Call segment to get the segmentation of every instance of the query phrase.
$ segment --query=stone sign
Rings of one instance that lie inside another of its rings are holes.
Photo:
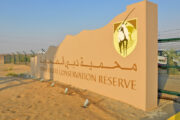
[[[144,1],[127,6],[126,11],[117,16],[110,22],[105,26],[99,29],[95,30],[85,30],[74,36],[68,35],[59,46],[54,48],[50,47],[47,52],[43,55],[39,55],[32,59],[32,72],[35,76],[40,77],[46,79],[51,79],[80,88],[89,90],[111,98],[116,99],[131,105],[137,108],[144,110],[151,110],[157,106],[157,38],[158,34],[157,25],[157,5],[151,2],[147,1]]]

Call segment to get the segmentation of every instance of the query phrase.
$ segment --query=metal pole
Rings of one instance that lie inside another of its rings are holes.
[[[169,55],[167,53],[167,73],[169,76]]]
[[[31,49],[32,57],[36,56],[35,55],[35,52],[32,50]]]
[[[24,55],[24,61],[26,65],[27,63],[27,56],[25,51],[23,51]]]
[[[20,54],[21,53],[17,52],[18,56],[18,62],[20,65]]]

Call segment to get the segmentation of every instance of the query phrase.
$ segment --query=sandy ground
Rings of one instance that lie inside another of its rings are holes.
[[[9,73],[17,73],[15,74],[24,73],[29,73],[30,71],[30,66],[28,65],[21,65],[7,64],[0,64],[0,76],[5,76]]]
[[[24,65],[0,65],[0,120],[141,120],[139,119],[146,120],[160,120],[169,117],[174,114],[173,110],[177,110],[175,112],[179,111],[180,106],[176,105],[177,109],[174,109],[174,102],[165,100],[160,100],[158,109],[148,112],[143,111],[126,104],[88,91],[75,88],[71,86],[66,85],[59,83],[55,83],[55,87],[51,87],[52,81],[47,81],[41,82],[38,80],[32,79],[28,79],[16,77],[10,77],[4,76],[9,72],[13,72],[20,73],[29,72],[29,67]],[[89,99],[90,103],[86,109],[82,107],[86,99]],[[67,86],[69,89],[68,94],[64,94],[64,91]],[[13,69],[7,70],[8,67],[13,67]],[[172,108],[171,112],[167,112],[171,109],[168,108]]]

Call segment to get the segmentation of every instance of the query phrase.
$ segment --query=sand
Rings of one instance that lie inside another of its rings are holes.
[[[23,65],[0,65],[0,120],[138,120],[144,118],[152,117],[152,115],[147,112],[137,109],[129,105],[94,93],[89,91],[76,88],[60,83],[55,83],[54,87],[50,86],[53,81],[48,81],[40,82],[40,80],[32,79],[28,79],[17,77],[12,77],[4,76],[9,72],[24,73],[28,73],[30,69],[29,66]],[[83,107],[84,102],[87,98],[90,102],[87,108]],[[65,88],[69,88],[67,95],[64,92]],[[160,102],[159,106],[160,105],[166,103],[168,102]],[[13,67],[13,69],[7,70],[8,67]]]
[[[29,73],[30,71],[30,66],[28,65],[21,65],[7,64],[0,64],[0,76],[5,76],[9,73],[13,73],[17,74],[24,73]]]

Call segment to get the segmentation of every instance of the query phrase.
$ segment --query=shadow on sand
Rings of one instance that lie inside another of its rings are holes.
[[[5,90],[10,88],[19,86],[31,83],[36,81],[37,80],[23,78],[17,77],[0,77],[0,91]]]

